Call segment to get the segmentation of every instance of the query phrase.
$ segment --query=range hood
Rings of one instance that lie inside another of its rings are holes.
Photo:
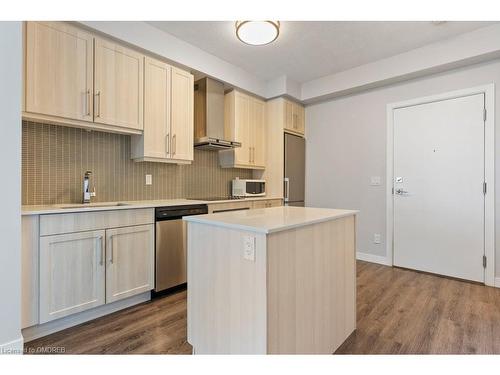
[[[211,150],[224,150],[239,147],[241,147],[241,143],[234,140],[230,140],[224,139],[224,84],[210,78],[204,78],[195,82],[194,89],[194,147],[198,149]]]

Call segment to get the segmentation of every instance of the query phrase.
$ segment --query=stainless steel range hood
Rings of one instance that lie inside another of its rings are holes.
[[[224,139],[224,84],[209,78],[204,78],[195,82],[194,91],[194,145],[196,149],[215,150],[224,150],[239,147],[241,147],[241,143],[234,140],[230,140]]]

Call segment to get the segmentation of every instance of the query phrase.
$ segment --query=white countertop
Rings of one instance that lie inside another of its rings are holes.
[[[283,206],[278,207],[248,210],[246,211],[235,211],[220,213],[203,215],[189,216],[182,219],[189,222],[199,223],[234,229],[263,233],[270,233],[287,230],[299,227],[332,220],[352,215],[356,215],[359,211],[353,210],[298,207]]]
[[[206,201],[201,200],[181,199],[152,200],[130,201],[108,202],[97,202],[84,205],[76,203],[70,204],[38,205],[24,205],[21,207],[22,215],[30,215],[53,214],[68,213],[83,212],[100,211],[117,210],[130,209],[149,208],[198,204],[213,204],[233,202],[278,199],[282,198],[270,197],[257,197],[255,198],[251,198],[232,200]]]

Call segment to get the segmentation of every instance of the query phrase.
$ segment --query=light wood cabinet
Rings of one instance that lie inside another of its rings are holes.
[[[282,206],[282,200],[280,199],[272,199],[268,200],[262,200],[254,201],[253,204],[253,209],[265,208],[278,207]]]
[[[297,103],[292,102],[288,100],[284,100],[284,104],[283,108],[284,112],[284,130],[295,134],[304,135],[305,131],[305,114],[304,107]]]
[[[154,288],[154,229],[153,224],[139,226],[119,228],[106,230],[106,255],[107,259],[106,274],[106,303],[117,301],[138,294],[149,291]]]
[[[48,115],[77,120],[93,121],[93,39],[92,35],[64,22],[28,22],[26,26],[25,85],[25,111],[37,114]]]
[[[212,213],[225,212],[243,210],[248,210],[253,208],[252,202],[250,201],[236,201],[234,202],[216,203],[208,204],[208,213]]]
[[[40,242],[40,284],[39,307],[40,324],[105,304],[105,230],[93,231],[41,237]]]
[[[172,158],[177,160],[192,161],[194,153],[194,111],[193,107],[194,93],[194,82],[193,75],[183,70],[172,67],[171,94],[171,152]]]
[[[88,32],[65,22],[30,22],[25,23],[24,88],[24,99],[23,118],[33,121],[128,134],[141,134],[143,127],[143,55],[116,43],[99,38]]]
[[[235,149],[219,151],[220,165],[223,167],[236,168],[265,169],[265,163],[266,142],[265,131],[265,102],[235,90],[225,95],[225,114],[224,118],[225,138],[236,141],[241,143],[241,147]]]
[[[131,158],[137,161],[162,162],[184,164],[193,161],[193,131],[193,85],[193,76],[188,72],[173,67],[161,61],[146,57],[144,68],[145,83],[144,88],[144,128],[143,135],[132,136],[131,147]]]
[[[94,122],[137,130],[143,130],[143,55],[120,45],[96,37],[95,44],[94,83]]]

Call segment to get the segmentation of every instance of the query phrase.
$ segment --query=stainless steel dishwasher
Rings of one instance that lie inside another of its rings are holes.
[[[155,292],[159,292],[185,283],[187,282],[187,269],[186,256],[187,250],[186,245],[187,241],[186,236],[186,224],[182,219],[183,216],[206,214],[208,213],[208,206],[203,204],[201,205],[194,205],[163,207],[156,208],[155,213],[156,230],[155,247]]]

